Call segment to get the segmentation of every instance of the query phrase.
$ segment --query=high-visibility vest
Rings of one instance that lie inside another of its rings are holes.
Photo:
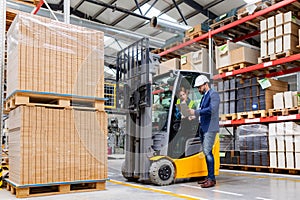
[[[188,106],[191,110],[193,108],[195,103],[194,102],[193,100],[189,99],[188,98],[187,103]],[[181,103],[181,99],[177,99],[177,100],[176,104],[180,104]]]

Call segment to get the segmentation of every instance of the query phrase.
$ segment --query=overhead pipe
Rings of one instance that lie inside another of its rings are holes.
[[[150,22],[150,26],[167,32],[176,33],[182,34],[183,33],[187,30],[188,30],[192,28],[191,26],[183,25],[175,23],[165,20],[158,19],[157,17],[152,17],[151,21]]]

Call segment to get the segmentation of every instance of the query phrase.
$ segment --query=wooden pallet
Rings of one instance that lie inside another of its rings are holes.
[[[218,69],[219,74],[220,74],[236,70],[241,69],[252,65],[254,64],[248,63],[238,63],[236,64],[224,67]]]
[[[48,93],[44,92],[22,91],[17,91],[7,98],[4,103],[4,112],[7,113],[11,110],[16,108],[16,107],[21,105],[36,106],[50,107],[59,108],[82,108],[98,110],[104,110],[104,103],[105,99],[101,98],[80,96],[66,94]]]
[[[77,181],[73,182],[57,183],[42,184],[30,185],[17,185],[8,180],[6,180],[7,184],[6,189],[12,193],[10,194],[16,195],[16,198],[23,198],[39,196],[62,194],[77,192],[83,192],[96,191],[105,190],[105,181],[94,180],[88,181]]]
[[[236,20],[236,16],[233,16],[229,17],[213,24],[211,25],[210,26],[211,29],[213,30],[219,28],[223,26],[231,23]]]
[[[288,50],[288,51],[278,53],[263,57],[258,58],[258,63],[269,62],[267,61],[275,60],[281,58],[290,56],[296,53],[296,52],[292,50]]]
[[[204,34],[205,33],[207,32],[204,31],[199,31],[192,33],[185,37],[186,38],[193,39],[198,37]]]
[[[235,113],[231,113],[233,114],[224,114],[220,115],[221,120],[233,120],[237,119],[237,114]]]
[[[264,172],[273,173],[286,174],[299,175],[300,173],[300,169],[296,169],[282,168],[275,168],[267,166],[263,166],[249,165],[231,164],[221,164],[221,166],[220,167],[224,169],[240,170],[249,171]]]
[[[254,118],[267,117],[268,116],[268,112],[265,110],[255,110],[257,111],[252,111]]]
[[[277,109],[269,109],[269,116],[284,116],[294,114],[300,114],[300,107],[295,107],[291,108]]]
[[[258,2],[254,4],[256,5],[256,7],[254,11],[255,12],[262,10],[267,7],[271,5],[267,2]],[[238,19],[240,19],[249,15],[250,14],[246,8],[246,7],[239,9],[238,12],[237,17],[238,15]]]

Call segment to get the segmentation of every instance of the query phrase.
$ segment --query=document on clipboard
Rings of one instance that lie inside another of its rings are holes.
[[[179,103],[181,104],[176,104],[176,105],[183,116],[187,117],[191,115],[189,112],[189,108],[190,109],[186,103]]]

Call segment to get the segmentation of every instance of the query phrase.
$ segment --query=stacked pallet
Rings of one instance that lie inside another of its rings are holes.
[[[69,94],[81,96],[88,96],[103,97],[104,71],[104,54],[103,33],[101,32],[62,23],[45,18],[35,16],[33,19],[32,15],[22,13],[17,16],[10,28],[7,35],[8,47],[7,92],[8,96],[19,90],[46,92],[50,93]]]
[[[54,21],[41,17],[20,13],[15,19],[8,33],[8,53],[7,78],[8,98],[6,104],[10,105],[8,122],[10,158],[10,178],[8,182],[8,189],[15,193],[17,197],[30,197],[37,187],[42,185],[42,192],[57,186],[55,192],[62,193],[73,191],[77,185],[88,186],[83,189],[104,189],[107,176],[107,116],[104,110],[104,101],[103,97],[104,85],[103,70],[104,72],[103,33]],[[88,103],[95,105],[92,109],[83,108],[76,106],[69,106],[88,99]],[[53,106],[51,101],[58,101],[59,106]]]
[[[185,33],[185,37],[183,41],[185,42],[200,36],[206,32],[208,32],[203,30],[205,28],[200,24],[198,24],[196,25],[190,29],[186,30]]]
[[[270,60],[274,60],[281,57],[289,56],[294,53],[300,51],[295,47],[298,45],[299,39],[298,37],[299,35],[300,20],[294,17],[292,11],[285,13],[280,13],[275,16],[270,17],[260,22],[261,38],[261,52],[259,60],[260,63],[266,61]]]
[[[270,167],[279,168],[300,169],[300,125],[294,122],[284,122],[280,123],[273,123],[269,124],[269,145],[270,163]]]
[[[299,92],[295,91],[285,91],[287,92],[282,92],[274,94],[273,97],[273,103],[274,101],[273,108],[271,109],[269,109],[269,116],[279,115],[283,115],[296,114],[300,113],[300,107],[298,104],[298,96]]]

